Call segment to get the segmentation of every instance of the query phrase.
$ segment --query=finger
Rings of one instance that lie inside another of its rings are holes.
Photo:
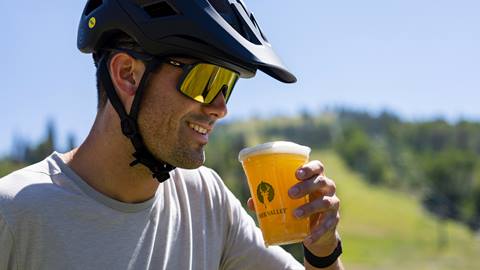
[[[336,185],[334,181],[324,176],[316,176],[316,177],[297,183],[293,187],[289,189],[288,193],[290,197],[294,199],[303,197],[309,194],[332,196],[336,193]]]
[[[310,216],[310,228],[312,229],[317,227],[322,223],[326,216],[326,213],[316,213]]]
[[[250,197],[247,201],[247,205],[250,210],[256,212],[253,199],[251,198]]]
[[[323,164],[319,161],[318,160],[314,160],[307,163],[300,167],[296,172],[296,177],[300,180],[305,180],[310,178],[316,175],[324,175],[324,173],[325,169]]]
[[[322,213],[332,211],[337,212],[340,205],[340,201],[337,196],[324,196],[316,199],[312,201],[297,208],[294,212],[294,216],[298,218],[303,218],[308,217],[316,213]]]
[[[325,219],[325,220],[321,225],[316,228],[312,229],[310,235],[306,238],[305,243],[310,244],[315,243],[317,241],[321,238],[331,233],[335,234],[336,228],[340,220],[340,216],[338,212],[336,215],[332,215]]]
[[[319,218],[314,222],[310,221],[310,231],[312,231],[312,232],[318,229],[326,223],[328,219],[331,219],[338,215],[339,215],[339,211],[332,211],[328,212],[325,212],[320,214]],[[313,214],[315,215],[310,216],[310,220],[311,219],[318,214]]]

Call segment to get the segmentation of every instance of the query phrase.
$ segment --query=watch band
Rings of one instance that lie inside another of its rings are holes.
[[[337,246],[333,252],[329,255],[325,257],[320,257],[316,256],[313,254],[303,245],[304,251],[304,256],[306,261],[311,265],[318,268],[325,268],[333,264],[342,253],[342,247],[341,242],[339,239],[338,242]]]

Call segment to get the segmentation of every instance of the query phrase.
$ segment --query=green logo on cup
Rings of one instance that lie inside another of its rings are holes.
[[[267,183],[262,181],[258,186],[257,189],[257,196],[260,202],[265,205],[266,208],[267,206],[267,200],[269,204],[269,202],[273,201],[274,197],[274,189],[271,185]]]

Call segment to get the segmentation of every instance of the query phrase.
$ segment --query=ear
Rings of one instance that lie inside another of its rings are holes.
[[[109,70],[111,79],[117,93],[119,97],[124,105],[127,112],[129,112],[130,108],[139,85],[141,79],[145,70],[145,67],[142,61],[136,59],[125,53],[121,52],[116,54],[110,59],[109,66]]]

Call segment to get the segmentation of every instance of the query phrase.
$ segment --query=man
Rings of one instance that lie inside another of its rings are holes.
[[[90,133],[80,147],[64,154],[54,153],[43,161],[13,173],[0,180],[0,269],[299,269],[304,268],[280,247],[265,247],[260,231],[216,173],[204,166],[204,148],[216,122],[227,114],[226,104],[238,77],[252,77],[258,69],[284,82],[295,82],[295,77],[285,69],[269,45],[253,16],[241,1],[207,0],[92,0],[87,2],[79,26],[78,47],[84,52],[93,53],[96,66],[99,99],[97,116]],[[335,194],[335,183],[323,175],[323,165],[318,161],[313,161],[298,169],[297,178],[302,181],[290,189],[289,196],[296,198],[310,195],[311,202],[295,211],[299,218],[312,217],[312,234],[305,239],[305,268],[342,269],[340,260],[341,246],[337,230],[339,201]],[[250,208],[255,208],[249,199]]]

